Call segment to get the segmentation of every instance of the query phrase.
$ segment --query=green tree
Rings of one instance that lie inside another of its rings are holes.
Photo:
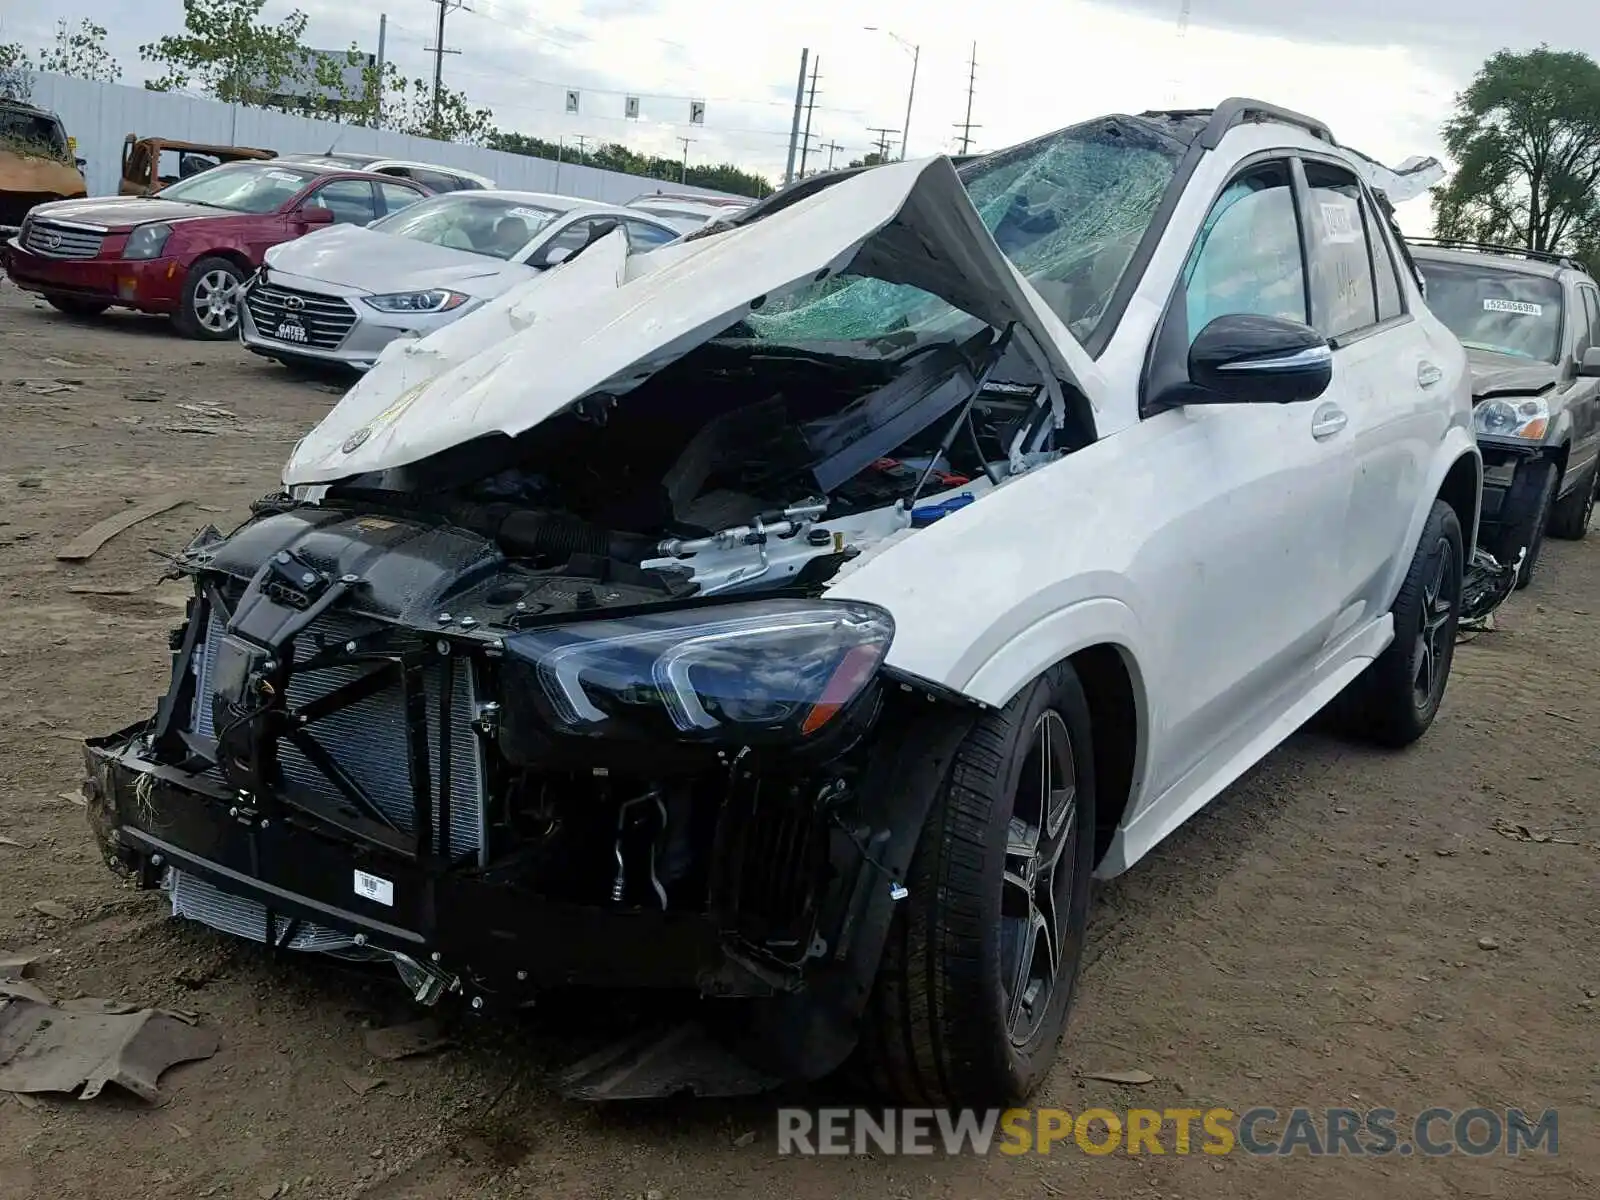
[[[464,93],[447,87],[441,89],[437,124],[434,118],[432,82],[403,76],[393,62],[385,63],[381,71],[354,44],[345,55],[325,58],[316,64],[312,81],[332,98],[327,105],[331,116],[351,123],[461,144],[488,145],[496,135],[491,110],[474,107]],[[353,88],[345,67],[360,67],[359,82]]]
[[[31,97],[31,78],[34,67],[28,54],[19,43],[0,43],[0,99],[27,100]]]
[[[121,77],[121,66],[106,48],[107,28],[84,18],[75,27],[64,20],[58,21],[54,44],[42,51],[38,67],[42,71],[105,83],[116,83]]]
[[[1459,169],[1433,196],[1435,234],[1444,238],[1524,246],[1536,250],[1565,250],[1581,239],[1593,240],[1590,230],[1600,213],[1595,190],[1600,181],[1600,66],[1585,53],[1541,48],[1521,54],[1503,50],[1488,59],[1456,101],[1455,112],[1441,130],[1447,150]]]
[[[853,160],[847,165],[851,168],[871,167],[885,164],[890,160],[884,155],[877,152],[869,152],[862,158]]]
[[[308,17],[298,9],[274,24],[258,19],[267,0],[184,0],[184,33],[167,35],[140,48],[140,58],[164,67],[164,75],[145,84],[150,90],[163,91],[197,88],[223,102],[266,107],[292,83],[302,80],[306,67],[301,45]]]

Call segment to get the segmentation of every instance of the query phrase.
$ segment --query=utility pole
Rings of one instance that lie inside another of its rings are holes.
[[[443,55],[448,54],[459,54],[460,50],[450,50],[445,48],[445,28],[447,15],[452,10],[465,7],[465,0],[434,0],[438,8],[436,32],[436,45],[427,49],[435,58],[432,99],[432,132],[437,136],[441,126],[442,73]]]
[[[380,18],[375,65],[375,78],[372,86],[373,94],[370,98],[373,114],[373,127],[382,128],[382,118],[384,87],[387,14],[380,14]]]
[[[972,53],[969,62],[969,86],[967,96],[965,120],[957,126],[961,131],[961,154],[967,154],[972,140],[971,131],[976,128],[981,128],[981,125],[976,125],[971,121],[973,98],[975,88],[976,46],[975,41],[972,46]]]
[[[899,133],[901,130],[884,127],[868,127],[868,132],[880,135],[875,142],[878,156],[880,161],[887,162],[889,149],[891,142],[891,135]]]
[[[909,134],[909,123],[911,118],[918,67],[920,56],[920,44],[913,46],[913,62],[905,120],[902,129],[902,138],[900,160],[904,161],[906,157]]]
[[[585,159],[587,152],[587,142],[589,139],[588,135],[572,135],[578,147],[578,160],[581,164]]]
[[[682,172],[680,178],[680,183],[686,183],[688,161],[689,147],[696,139],[679,136],[676,140],[680,141],[683,145]]]
[[[802,48],[789,146],[784,178],[785,186],[792,181],[801,119],[809,54],[809,48]]]
[[[811,132],[812,115],[814,111],[820,65],[820,54],[813,61],[810,91],[806,109],[804,138],[801,145],[799,175],[804,178],[806,162],[808,157]]]
[[[828,151],[828,164],[827,169],[831,172],[834,168],[834,156],[836,152],[845,148],[841,145],[832,141],[819,145],[819,151],[824,150]]]

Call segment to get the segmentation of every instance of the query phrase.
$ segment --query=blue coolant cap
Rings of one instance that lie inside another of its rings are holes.
[[[973,502],[975,498],[969,493],[963,493],[947,500],[934,504],[919,506],[911,509],[912,528],[923,528]]]

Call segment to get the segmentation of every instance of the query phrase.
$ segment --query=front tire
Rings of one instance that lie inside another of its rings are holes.
[[[1453,657],[1461,604],[1464,567],[1463,537],[1455,511],[1443,501],[1435,499],[1393,608],[1394,640],[1337,700],[1337,711],[1347,731],[1393,749],[1407,746],[1421,737],[1431,725],[1442,702]]]
[[[186,279],[178,312],[174,316],[174,324],[184,336],[201,340],[221,340],[238,336],[240,292],[244,274],[233,262],[217,257],[202,258],[192,267]]]
[[[1583,481],[1566,496],[1555,503],[1549,523],[1549,535],[1565,540],[1581,540],[1586,536],[1595,504],[1597,482],[1600,482],[1600,465],[1589,471]]]
[[[1513,563],[1525,547],[1526,551],[1515,585],[1518,590],[1527,588],[1531,583],[1550,520],[1558,473],[1555,463],[1533,462],[1517,472],[1507,498],[1507,506],[1513,512],[1525,512],[1529,514],[1501,529],[1485,546],[1500,563]]]
[[[46,294],[43,299],[54,308],[67,316],[78,318],[91,318],[101,315],[110,308],[110,303],[54,294]]]
[[[1042,676],[1004,708],[981,718],[962,743],[920,837],[902,901],[890,931],[863,1034],[863,1053],[878,1088],[906,1104],[983,1106],[1019,1103],[1035,1090],[1053,1065],[1072,1001],[1087,922],[1095,835],[1094,773],[1088,704],[1074,669],[1064,662]]]

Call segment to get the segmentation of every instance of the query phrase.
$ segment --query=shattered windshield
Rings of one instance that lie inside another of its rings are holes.
[[[26,153],[43,154],[63,160],[70,160],[69,142],[59,121],[47,115],[0,105],[0,148],[16,149]]]
[[[962,166],[960,174],[974,205],[1001,249],[1081,343],[1094,332],[1171,179],[1183,150],[1182,144],[1143,123],[1121,118],[1106,118],[1055,133]],[[958,336],[975,319],[918,287],[844,275],[800,290],[745,319],[737,334],[766,342],[868,341],[897,334]]]
[[[1422,260],[1418,262],[1427,282],[1426,302],[1429,308],[1467,348],[1554,363],[1561,359],[1562,289],[1556,279],[1492,267]]]

